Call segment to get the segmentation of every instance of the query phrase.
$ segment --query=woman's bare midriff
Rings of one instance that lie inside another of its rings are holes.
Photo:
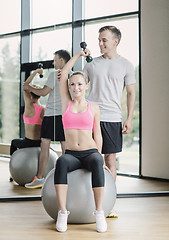
[[[96,144],[93,138],[92,137],[92,131],[87,130],[69,129],[65,129],[66,147],[66,149],[71,150],[77,151],[81,151],[90,149],[97,148]]]
[[[30,139],[33,140],[40,140],[41,132],[41,127],[40,125],[32,124],[25,124],[25,137]]]

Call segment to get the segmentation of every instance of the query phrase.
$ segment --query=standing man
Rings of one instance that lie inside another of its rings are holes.
[[[44,96],[49,95],[46,106],[44,117],[42,124],[41,133],[41,150],[39,158],[38,170],[37,174],[31,183],[24,184],[26,188],[38,188],[42,187],[44,180],[44,175],[45,169],[49,159],[49,153],[50,145],[51,141],[60,141],[63,154],[65,150],[65,139],[63,127],[62,122],[62,115],[61,102],[59,86],[59,82],[57,78],[57,71],[53,71],[48,77],[46,83],[42,89],[36,89],[28,84],[24,83],[24,89],[34,93],[39,96]],[[54,66],[55,70],[62,69],[69,60],[71,58],[69,53],[65,50],[59,50],[54,53]]]
[[[127,134],[131,131],[132,125],[133,112],[135,103],[135,80],[134,67],[128,60],[121,56],[117,52],[117,47],[119,43],[121,38],[121,34],[120,30],[113,26],[106,26],[99,29],[99,43],[100,51],[102,55],[96,58],[94,58],[92,62],[86,64],[83,71],[87,74],[90,82],[90,92],[88,97],[88,101],[98,104],[100,106],[101,116],[101,129],[102,133],[103,141],[102,153],[104,154],[105,164],[110,170],[115,181],[116,181],[116,153],[121,152],[122,150],[122,134]],[[126,87],[127,93],[127,117],[126,121],[122,124],[121,103],[121,99],[124,87]]]

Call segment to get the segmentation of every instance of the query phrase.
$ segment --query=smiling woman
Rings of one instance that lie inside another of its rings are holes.
[[[59,88],[60,86],[60,92],[62,108],[62,118],[65,135],[65,154],[64,154],[58,158],[55,169],[54,180],[58,205],[58,215],[56,225],[57,232],[65,232],[67,229],[67,223],[68,215],[71,214],[66,207],[68,184],[67,178],[68,176],[68,172],[72,172],[78,169],[85,169],[91,172],[91,186],[94,195],[95,209],[94,213],[96,220],[96,228],[98,232],[105,232],[107,229],[107,224],[105,218],[103,209],[104,189],[105,181],[103,167],[103,159],[101,153],[102,141],[100,125],[100,111],[97,105],[86,101],[85,97],[85,93],[88,87],[88,82],[84,73],[76,72],[71,75],[69,81],[69,90],[68,87],[68,74],[78,59],[82,56],[87,57],[90,52],[86,49],[82,50],[76,54],[66,63],[58,77],[60,81]]]

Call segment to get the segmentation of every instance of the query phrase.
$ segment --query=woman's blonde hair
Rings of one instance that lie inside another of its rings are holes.
[[[77,75],[81,75],[84,79],[86,84],[90,83],[89,82],[87,75],[83,72],[79,71],[76,71],[71,74],[69,79],[71,79],[71,77]]]

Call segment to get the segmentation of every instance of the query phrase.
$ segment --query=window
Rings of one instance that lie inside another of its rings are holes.
[[[31,1],[31,5],[32,15],[31,13],[32,19],[31,17],[32,21],[31,28],[36,28],[48,26],[62,23],[71,22],[72,20],[72,1],[70,0],[64,0],[60,1],[52,0],[45,1],[47,0],[33,0]]]
[[[53,29],[53,31],[47,31],[39,33],[36,33],[32,34],[32,61],[34,62],[36,61],[49,60],[53,59],[53,53],[57,50],[61,49],[65,49],[71,52],[72,38],[72,30],[70,26],[68,27]],[[64,38],[64,42],[63,40]]]
[[[97,23],[98,22],[93,23],[89,23],[91,22],[85,24],[85,39],[87,43],[87,45],[91,50],[93,57],[99,56],[100,54],[99,46],[98,41],[98,30],[103,26],[109,25],[113,25],[120,29],[122,34],[122,38],[120,43],[118,47],[118,53],[132,62],[134,66],[138,66],[139,61],[138,46],[138,19],[136,16],[135,18],[118,20],[104,21]],[[130,28],[125,27],[130,25]]]
[[[21,30],[21,1],[15,0],[7,0],[3,1],[3,5],[1,2],[0,11],[0,34],[3,34],[11,32],[16,32]]]
[[[16,33],[21,31],[21,1],[15,0],[11,1],[7,0],[1,4],[0,11],[0,142],[6,143],[10,142],[14,138],[19,137],[19,106],[20,90],[19,92],[20,84],[20,33]]]
[[[84,0],[84,18],[86,19],[100,17],[111,15],[119,14],[124,13],[136,11],[138,10],[138,1],[136,0],[117,0],[119,1],[113,0],[106,0],[102,1],[94,0]]]
[[[17,138],[19,135],[19,102],[20,90],[19,92],[20,84],[20,36],[15,37],[0,39],[0,142],[6,143],[10,142],[13,138]]]

